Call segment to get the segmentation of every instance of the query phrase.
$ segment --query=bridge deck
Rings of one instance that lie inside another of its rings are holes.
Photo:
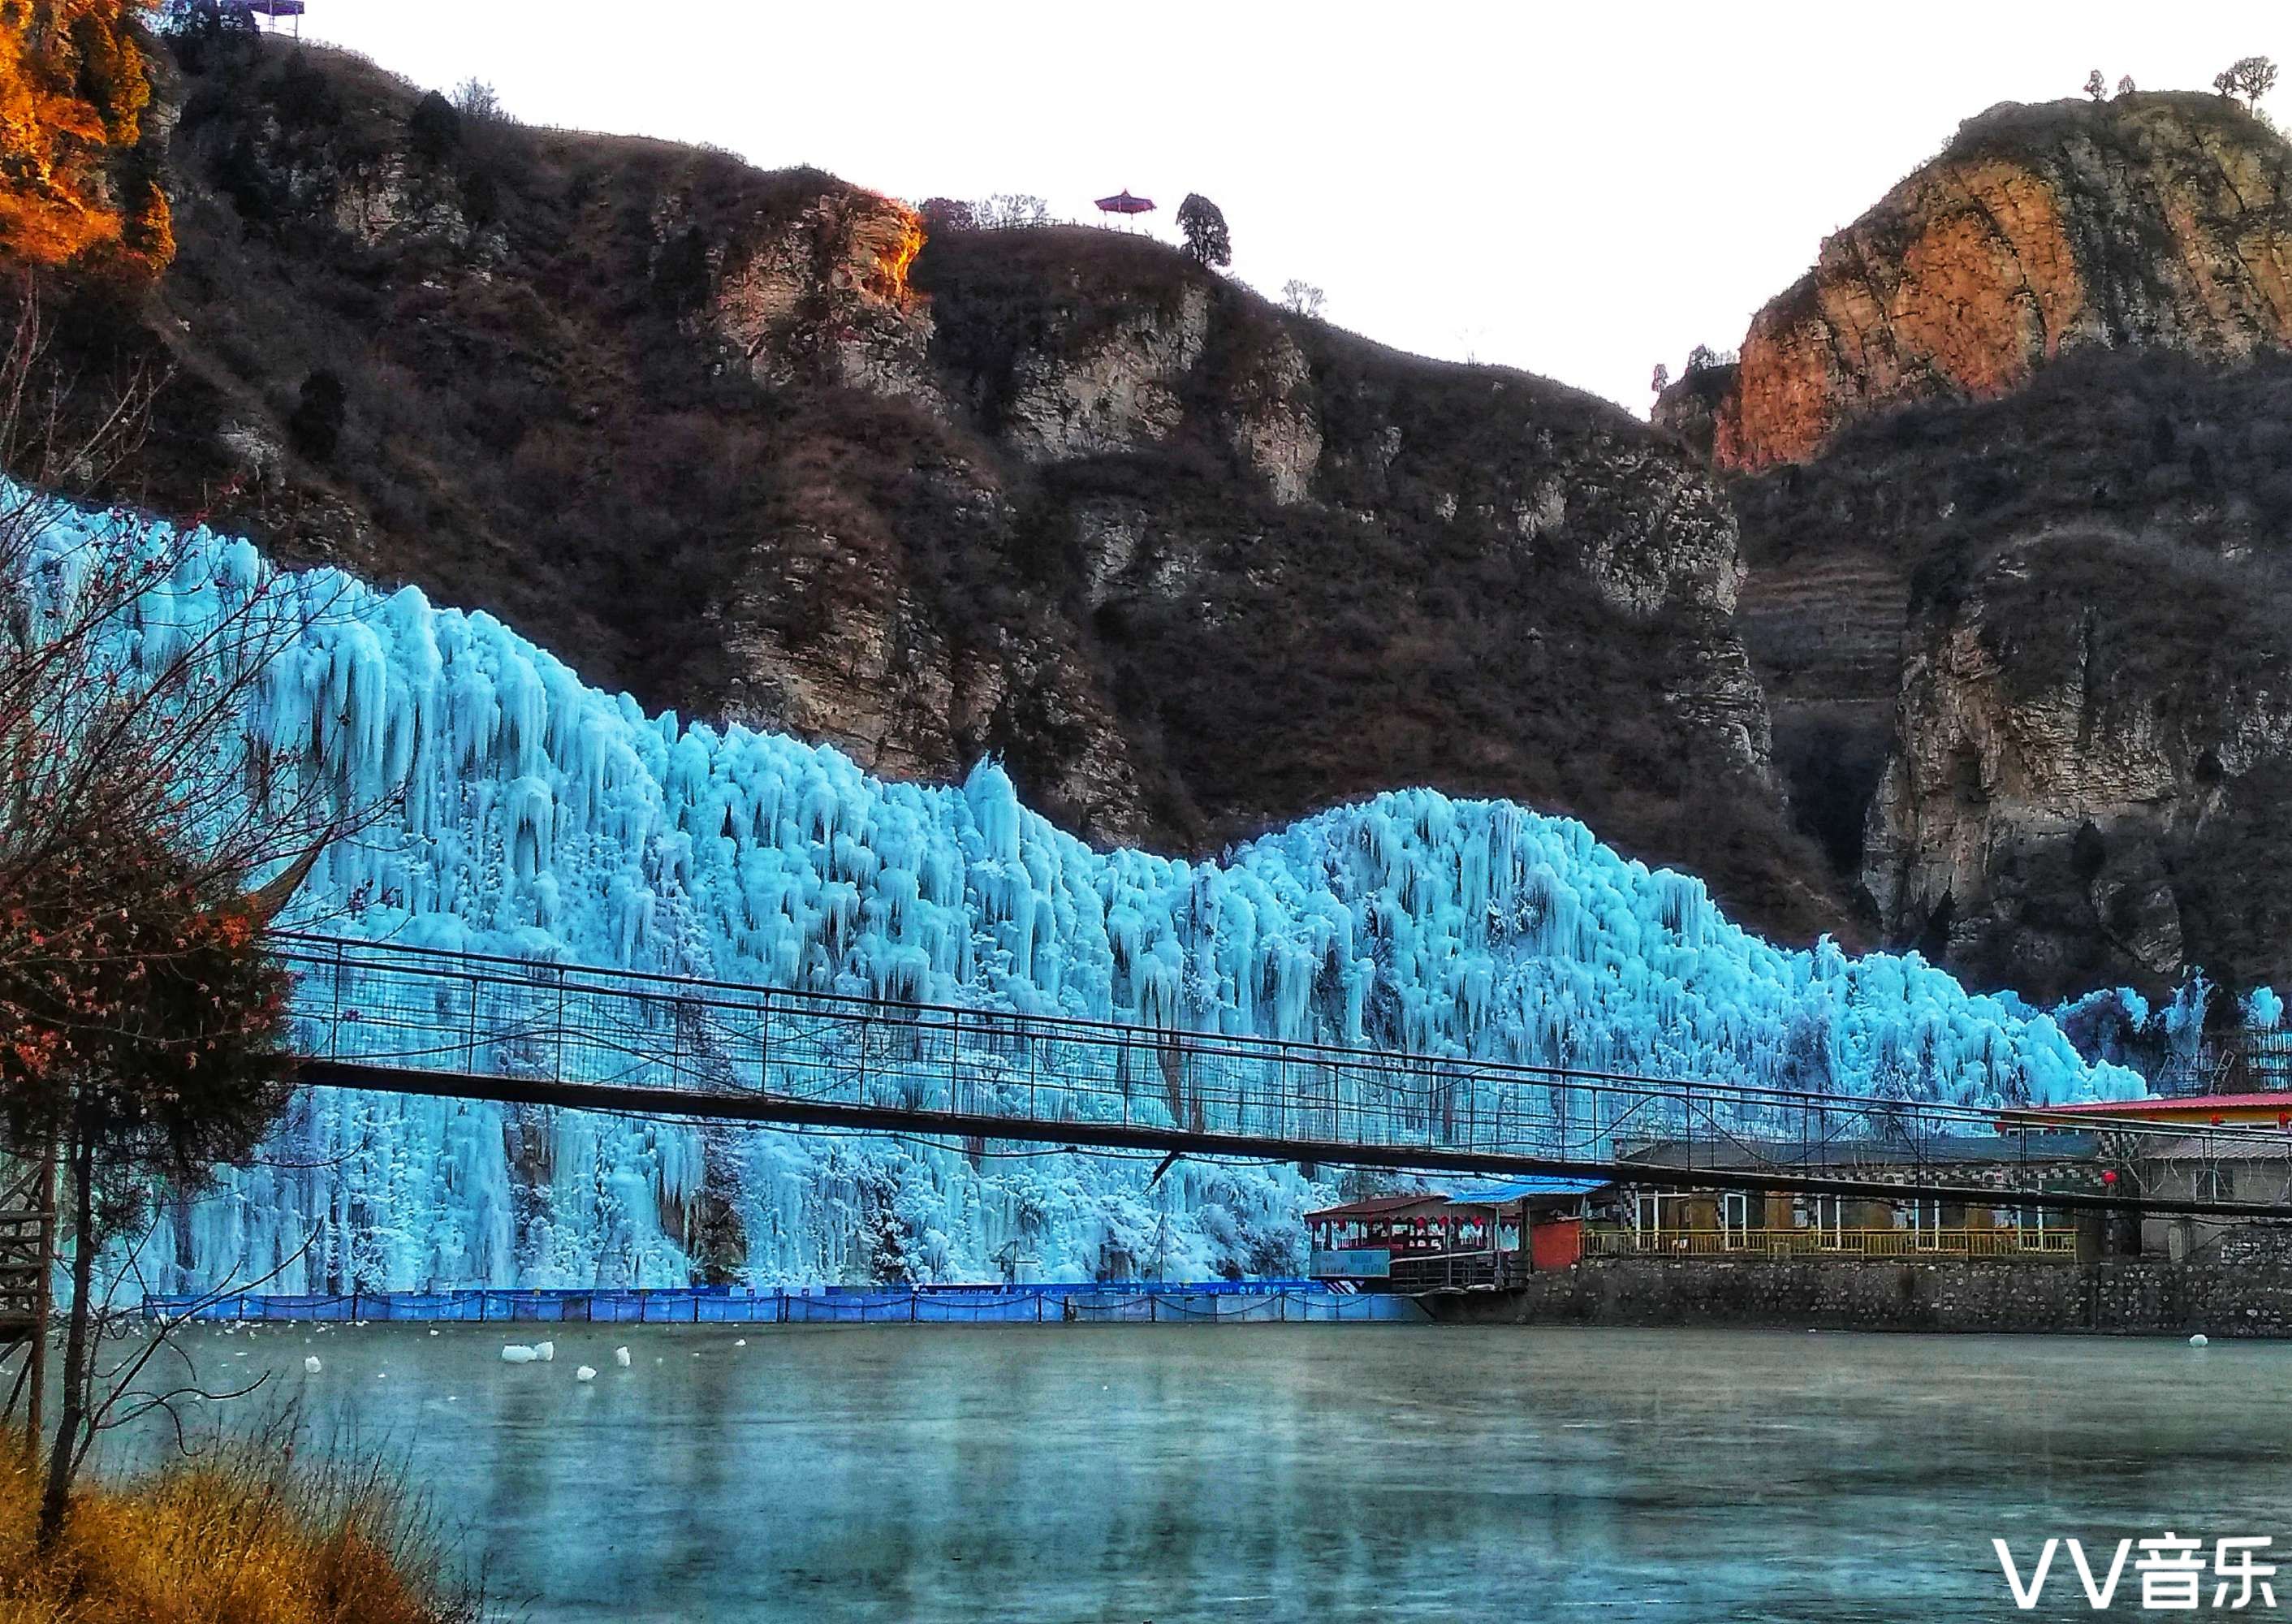
[[[1997,1113],[1969,1107],[1795,1092],[1747,1084],[1602,1072],[1109,1023],[1005,1011],[917,1005],[319,938],[288,938],[283,954],[297,974],[297,1038],[305,1081],[363,1088],[666,1116],[942,1135],[979,1149],[996,1140],[1489,1174],[1544,1174],[1842,1195],[1929,1196],[1974,1202],[2292,1217],[2292,1205],[2146,1201],[2136,1196],[2045,1189],[2026,1135],[2046,1126],[2042,1113],[2022,1111],[2014,1125],[2025,1155],[1986,1168],[1999,1184],[1958,1188],[1938,1174],[1970,1135],[1997,1142]],[[2080,1119],[2078,1128],[2154,1135],[2155,1125]],[[1635,1151],[1660,1144],[1685,1166],[1635,1161]]]

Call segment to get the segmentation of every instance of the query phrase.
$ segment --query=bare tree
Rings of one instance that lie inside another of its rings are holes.
[[[52,893],[91,846],[146,832],[174,848],[198,850],[194,881],[249,874],[302,853],[346,817],[320,781],[246,736],[244,723],[272,662],[302,636],[314,606],[289,603],[286,578],[270,570],[216,590],[213,618],[196,627],[174,627],[164,608],[188,578],[213,568],[196,522],[173,527],[121,509],[79,509],[68,525],[59,494],[101,489],[136,447],[157,381],[137,377],[90,426],[72,429],[71,381],[50,354],[36,293],[27,285],[0,360],[0,466],[14,470],[22,482],[0,486],[0,897],[21,901]],[[36,948],[0,917],[0,976],[65,957],[68,945],[50,938]]]
[[[2095,101],[2103,100],[2105,85],[2101,69],[2096,67],[2091,70],[2083,88],[2086,93]]]
[[[188,525],[174,527],[119,509],[71,508],[56,493],[101,489],[135,445],[155,383],[139,378],[90,421],[46,344],[35,285],[25,282],[0,357],[0,464],[27,482],[0,485],[0,1151],[62,1167],[72,1247],[62,1400],[40,1523],[44,1546],[60,1535],[70,1484],[102,1413],[94,1346],[102,1312],[96,1259],[149,1223],[155,1187],[195,1188],[217,1163],[249,1153],[283,1101],[285,982],[262,949],[267,923],[331,836],[376,817],[309,751],[279,750],[248,731],[270,667],[318,620],[343,611]],[[260,888],[254,881],[284,860],[286,874]]]
[[[512,121],[494,86],[473,77],[465,80],[456,87],[451,101],[456,110],[464,121],[480,124],[503,124]]]
[[[1325,290],[1297,279],[1292,279],[1285,282],[1280,291],[1280,300],[1285,308],[1298,315],[1317,319],[1322,317],[1326,304]]]
[[[996,193],[972,206],[975,225],[984,229],[1013,229],[1042,226],[1049,222],[1048,205],[1044,198],[1029,194]]]
[[[2127,97],[2135,94],[2136,88],[2134,79],[2128,75],[2121,76],[2116,85],[2115,95],[2119,98]]]
[[[975,230],[980,224],[977,206],[968,201],[940,197],[924,199],[916,210],[929,233]]]
[[[1659,362],[1655,366],[1650,379],[1650,391],[1658,395],[1662,394],[1671,383],[1671,375],[1667,364]]]
[[[2279,79],[2279,69],[2271,59],[2263,54],[2240,58],[2215,78],[2215,88],[2225,94],[2244,96],[2250,109],[2256,111],[2258,100],[2271,92]]]

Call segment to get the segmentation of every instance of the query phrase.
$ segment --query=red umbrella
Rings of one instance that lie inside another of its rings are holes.
[[[1126,189],[1119,193],[1095,200],[1095,206],[1102,212],[1127,215],[1152,212],[1156,206],[1151,199],[1133,196]]]

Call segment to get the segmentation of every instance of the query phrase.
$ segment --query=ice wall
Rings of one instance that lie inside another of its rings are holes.
[[[297,906],[334,928],[415,944],[667,970],[795,987],[1497,1058],[1975,1103],[2062,1101],[2139,1093],[2132,1073],[2084,1062],[2051,1022],[2013,999],[1974,996],[1917,957],[1778,949],[1725,920],[1698,880],[1618,857],[1578,821],[1411,788],[1323,813],[1210,862],[1090,848],[1022,807],[1001,767],[984,762],[958,787],[878,782],[830,747],[645,713],[629,696],[608,696],[488,615],[434,609],[412,587],[385,595],[331,570],[270,577],[246,542],[202,535],[122,632],[155,657],[250,594],[292,641],[269,668],[247,729],[276,758],[322,780],[346,810],[388,806],[386,817],[328,852]],[[762,1281],[869,1276],[987,1277],[1008,1248],[1045,1276],[1288,1269],[1302,1261],[1298,1214],[1330,1193],[1289,1170],[1183,1162],[1150,1191],[1147,1162],[1039,1153],[969,1160],[899,1139],[671,1127],[589,1115],[319,1092],[303,1095],[265,1159],[176,1215],[152,1256],[166,1288],[271,1268],[314,1231],[319,1240],[273,1288],[683,1282],[700,1266]],[[101,520],[58,510],[47,545],[67,557]]]

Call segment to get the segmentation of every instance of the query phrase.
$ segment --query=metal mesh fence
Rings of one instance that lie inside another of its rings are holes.
[[[141,1307],[147,1319],[212,1322],[337,1322],[698,1324],[1034,1324],[1121,1322],[1197,1324],[1371,1322],[1421,1320],[1423,1312],[1404,1296],[1344,1292],[1318,1282],[1119,1283],[988,1288],[953,1287],[804,1291],[707,1288],[645,1289],[497,1290],[146,1297]]]
[[[287,939],[284,955],[297,974],[296,1041],[304,1055],[369,1068],[651,1087],[718,1097],[908,1113],[923,1132],[935,1116],[1043,1127],[1122,1123],[1197,1135],[1394,1151],[1423,1149],[1580,1162],[1611,1162],[1634,1144],[1664,1143],[1782,1169],[1852,1170],[1860,1147],[1891,1170],[1943,1158],[1945,1141],[1995,1133],[1993,1113],[1965,1107],[1452,1058],[952,1006],[919,1005],[309,937]]]

